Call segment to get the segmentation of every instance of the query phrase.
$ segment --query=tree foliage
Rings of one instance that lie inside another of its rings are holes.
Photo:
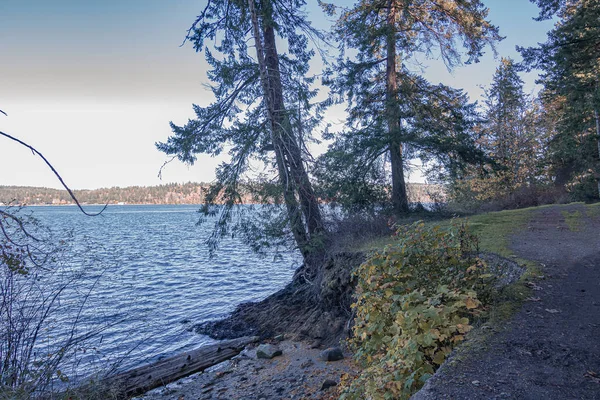
[[[478,61],[485,46],[500,39],[497,28],[486,20],[487,10],[480,1],[419,0],[358,1],[352,8],[342,11],[334,30],[335,36],[339,40],[341,55],[335,68],[326,79],[339,101],[347,100],[348,128],[340,137],[327,157],[334,158],[323,162],[346,170],[346,182],[357,182],[365,188],[365,177],[370,177],[375,182],[382,179],[384,166],[382,158],[388,157],[391,171],[391,202],[397,214],[409,210],[404,175],[408,160],[418,157],[425,162],[434,160],[450,171],[455,171],[459,164],[479,157],[473,145],[472,127],[476,117],[473,106],[462,92],[443,85],[434,85],[408,69],[409,61],[414,60],[420,55],[430,56],[439,55],[449,68],[460,64],[466,55],[466,63]],[[334,12],[334,5],[325,5],[326,11]],[[346,57],[347,51],[356,52],[356,57]],[[357,157],[362,151],[368,154]],[[465,51],[458,49],[461,44]]]
[[[580,192],[582,198],[597,197],[600,190],[600,171],[598,154],[600,150],[600,121],[598,115],[600,108],[600,92],[599,88],[600,56],[598,49],[600,34],[598,21],[600,17],[600,2],[596,0],[556,1],[544,1],[540,0],[536,2],[541,6],[541,17],[549,17],[555,14],[558,18],[554,28],[549,32],[547,41],[536,48],[519,48],[529,69],[537,68],[542,70],[539,81],[544,87],[542,98],[545,107],[553,118],[555,132],[549,144],[550,152],[550,160],[556,184]]]
[[[545,147],[547,140],[547,131],[543,124],[543,110],[539,102],[524,93],[523,82],[518,74],[516,65],[511,59],[503,58],[495,73],[491,84],[486,90],[483,114],[484,118],[477,128],[480,134],[478,145],[489,161],[483,164],[472,166],[460,179],[453,181],[454,198],[461,198],[464,203],[468,197],[477,202],[487,202],[506,198],[523,189],[547,183],[544,165]]]
[[[220,165],[216,172],[217,180],[207,193],[205,213],[216,203],[224,203],[216,229],[221,235],[230,233],[228,223],[232,221],[233,205],[241,203],[240,186],[246,173],[250,172],[255,162],[261,162],[265,168],[265,179],[276,179],[278,192],[258,193],[266,203],[285,204],[287,225],[305,258],[317,242],[322,241],[323,229],[319,207],[305,165],[305,146],[313,128],[321,121],[312,101],[316,93],[312,86],[314,78],[307,76],[310,61],[315,52],[308,48],[309,40],[321,38],[321,34],[310,25],[303,10],[304,0],[281,1],[269,0],[211,0],[191,28],[187,37],[197,51],[203,51],[211,69],[208,74],[215,101],[206,107],[194,105],[196,117],[183,126],[171,124],[173,134],[166,142],[157,144],[158,150],[174,155],[184,162],[192,164],[199,153],[215,156],[227,149],[231,160]],[[249,230],[238,224],[233,226],[233,231],[242,234]],[[285,52],[278,51],[279,39],[284,43]]]

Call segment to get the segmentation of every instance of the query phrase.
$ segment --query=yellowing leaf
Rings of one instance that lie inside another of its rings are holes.
[[[465,306],[466,304],[467,309],[474,309],[478,307],[479,303],[477,300],[471,298],[467,298],[465,301]]]
[[[452,340],[454,343],[459,342],[464,340],[464,336],[462,335],[458,335],[454,337],[453,336]]]

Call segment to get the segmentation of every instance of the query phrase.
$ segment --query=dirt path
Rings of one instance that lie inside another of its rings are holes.
[[[586,210],[581,204],[568,207],[542,209],[536,213],[525,231],[513,237],[511,248],[520,257],[537,261],[543,264],[544,278],[535,283],[533,296],[503,329],[489,341],[489,347],[477,350],[458,365],[446,368],[438,376],[434,376],[423,391],[416,395],[414,399],[527,399],[537,400],[600,399],[600,215]]]

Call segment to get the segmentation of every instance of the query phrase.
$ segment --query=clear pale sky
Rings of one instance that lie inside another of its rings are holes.
[[[7,118],[0,114],[0,130],[18,137],[34,146],[52,162],[73,189],[139,185],[154,185],[163,183],[212,180],[218,160],[202,155],[193,168],[174,161],[163,172],[162,181],[156,175],[167,157],[155,149],[154,142],[166,140],[170,133],[169,120],[182,125],[192,114],[191,103],[207,105],[212,95],[203,85],[207,82],[203,55],[195,53],[190,45],[179,47],[189,26],[206,3],[201,0],[113,0],[93,1],[71,0],[0,0],[0,108],[9,114]],[[490,11],[490,18],[507,38],[497,47],[499,55],[520,59],[514,45],[530,46],[544,40],[551,23],[532,21],[538,9],[527,0],[484,0]],[[0,185],[14,185],[60,187],[59,183],[40,159],[15,143],[0,137]],[[489,85],[498,61],[488,48],[481,63],[458,68],[450,74],[439,61],[427,61],[426,77],[434,82],[442,82],[467,91],[473,100],[480,99],[482,85]],[[308,0],[310,14],[322,29],[327,26],[315,0]],[[528,91],[534,90],[535,73],[523,76]],[[334,123],[339,122],[343,115],[333,110],[328,117]]]

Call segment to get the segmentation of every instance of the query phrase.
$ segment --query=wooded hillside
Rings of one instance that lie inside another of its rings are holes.
[[[117,204],[121,203],[128,204],[203,204],[205,194],[202,190],[208,188],[208,184],[188,182],[184,184],[174,183],[148,187],[140,186],[104,188],[89,190],[73,190],[76,196],[82,204]],[[59,205],[74,204],[66,190],[62,190],[39,187],[15,186],[0,186],[0,204],[53,205]],[[408,183],[409,201],[430,203],[444,198],[442,186],[416,183]]]

